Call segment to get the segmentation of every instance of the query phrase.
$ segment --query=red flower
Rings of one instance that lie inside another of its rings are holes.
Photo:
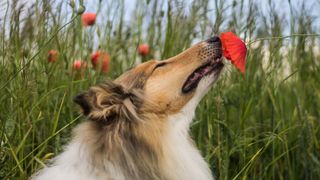
[[[73,64],[73,69],[78,70],[84,70],[86,67],[87,63],[85,61],[79,60],[75,60]]]
[[[107,73],[109,70],[109,66],[110,58],[109,54],[103,51],[99,50],[97,51],[91,55],[91,60],[93,65],[96,70],[98,70],[96,69],[103,71],[101,72]]]
[[[138,52],[141,56],[145,56],[149,54],[150,49],[148,44],[144,43],[145,44],[140,44],[138,47]]]
[[[231,32],[224,32],[226,33],[221,33],[220,37],[222,42],[223,51],[223,55],[234,64],[234,66],[240,70],[243,74],[245,72],[245,68],[246,58],[247,49],[245,43],[238,37],[233,33]]]
[[[59,53],[57,50],[51,50],[49,51],[48,52],[48,62],[54,62],[58,59]]]
[[[82,22],[83,26],[90,26],[94,25],[96,19],[96,15],[95,13],[91,13],[87,12],[89,13],[84,13],[82,16]]]

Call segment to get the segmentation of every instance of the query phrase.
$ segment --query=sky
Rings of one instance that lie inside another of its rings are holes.
[[[292,1],[291,2],[294,6],[299,7],[303,1],[307,6],[307,7],[311,7],[314,14],[319,16],[320,14],[320,0],[271,0],[276,6],[279,10],[286,12],[290,12],[289,11],[288,1]],[[93,12],[97,10],[97,5],[100,0],[84,0],[84,3],[87,9],[87,11],[93,11]],[[134,10],[136,1],[140,1],[138,0],[123,0],[125,3],[127,12]],[[4,15],[5,11],[5,6],[7,2],[11,3],[11,0],[0,0],[0,19],[2,19]],[[269,0],[252,0],[252,1],[257,3],[257,2],[261,4],[261,9],[266,10],[267,5]],[[26,8],[30,7],[33,3],[37,1],[38,0],[19,0],[19,1],[24,3]],[[183,1],[186,5],[191,4],[192,0],[181,0],[182,3]],[[107,3],[101,3],[104,4],[108,4],[108,2],[112,2],[114,0],[102,0],[102,1]],[[59,2],[63,1],[67,3],[71,0],[55,0]],[[228,4],[232,4],[232,0],[226,0],[227,5]],[[212,2],[211,5],[213,5],[214,0],[208,0]],[[127,13],[128,17],[130,17],[130,13]],[[79,1],[75,0],[76,4],[77,3]],[[247,2],[250,0],[243,0]],[[142,1],[146,1],[144,0],[139,0]]]
[[[319,24],[318,29],[320,28],[320,0],[253,0],[253,2],[261,4],[257,7],[263,12],[268,12],[268,3],[269,1],[273,2],[278,12],[281,12],[285,18],[289,18],[290,10],[288,2],[289,1],[298,9],[301,7],[302,2],[304,2],[308,10],[315,18],[316,23],[313,24]],[[132,20],[132,11],[136,8],[135,5],[136,1],[147,1],[145,0],[123,0],[125,4],[125,20],[128,21]],[[99,0],[83,0],[86,7],[86,12],[96,12],[98,8]],[[11,3],[13,0],[0,0],[0,25],[4,24],[4,16],[7,2]],[[107,7],[109,3],[116,2],[113,0],[102,0],[102,4],[106,6],[101,8],[101,14],[108,11],[108,7]],[[20,4],[23,2],[25,5],[25,11],[34,3],[38,0],[19,0]],[[54,0],[57,2],[65,2],[65,6],[67,7],[70,0]],[[186,7],[192,3],[192,0],[180,1],[187,5]],[[211,7],[208,9],[213,9],[214,0],[209,0]],[[233,0],[226,0],[226,4],[231,4]],[[79,0],[73,0],[77,3],[79,3]],[[243,0],[247,3],[251,0]],[[188,8],[185,8],[187,14],[188,12]],[[210,16],[214,20],[214,15]],[[72,13],[67,12],[68,15]],[[69,11],[71,11],[70,9],[69,7]],[[286,20],[289,21],[289,19]]]
[[[263,11],[267,11],[268,3],[270,1],[274,3],[276,7],[279,11],[283,11],[285,13],[289,13],[290,11],[288,3],[288,1],[291,1],[294,7],[300,7],[303,1],[306,5],[306,7],[309,7],[312,12],[315,16],[320,16],[320,0],[256,0],[252,0],[253,2],[262,4],[259,6]],[[99,0],[84,0],[84,2],[87,8],[87,11],[96,11]],[[131,12],[135,8],[135,4],[137,0],[124,0],[127,7],[127,12]],[[192,0],[180,0],[189,6],[192,2]],[[210,1],[210,5],[212,5],[211,9],[213,9],[214,0],[208,0]],[[231,4],[233,0],[225,0],[227,4]],[[130,13],[127,13],[128,17],[130,17]],[[244,0],[245,2],[249,2],[249,0]],[[139,1],[143,1],[145,0],[141,0]]]

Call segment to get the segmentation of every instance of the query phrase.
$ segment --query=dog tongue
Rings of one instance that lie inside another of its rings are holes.
[[[239,69],[241,73],[244,73],[245,71],[246,56],[247,50],[245,43],[238,37],[233,33],[231,32],[225,32],[220,34],[220,38],[222,43],[223,51],[223,55],[224,55],[226,59],[230,60],[233,65],[238,69]]]

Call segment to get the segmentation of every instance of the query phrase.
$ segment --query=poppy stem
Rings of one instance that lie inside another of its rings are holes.
[[[258,38],[254,40],[250,41],[246,43],[247,46],[252,44],[256,42],[268,40],[276,40],[289,38],[294,37],[307,37],[311,36],[315,37],[320,36],[320,34],[293,34],[286,36],[272,37],[268,37]]]

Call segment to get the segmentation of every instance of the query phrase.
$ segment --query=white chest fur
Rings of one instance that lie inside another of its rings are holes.
[[[170,126],[166,142],[167,144],[165,148],[169,164],[167,166],[166,170],[169,175],[170,179],[183,180],[212,180],[213,178],[212,174],[207,164],[202,157],[198,149],[195,147],[193,142],[190,138],[188,131],[193,118],[194,117],[195,107],[198,104],[197,99],[188,103],[186,107],[178,114],[174,115],[169,118]]]

